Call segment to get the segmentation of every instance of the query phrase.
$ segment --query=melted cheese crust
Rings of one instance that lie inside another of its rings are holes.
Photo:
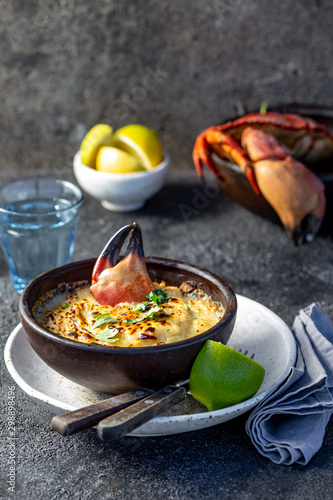
[[[183,340],[197,335],[206,331],[212,327],[222,318],[224,311],[222,306],[208,299],[204,294],[200,296],[183,294],[179,288],[155,283],[156,288],[164,290],[169,298],[166,302],[159,305],[163,309],[162,313],[151,318],[132,324],[126,324],[125,320],[131,320],[145,317],[148,311],[132,311],[136,304],[130,303],[123,303],[113,307],[100,305],[93,297],[87,285],[55,296],[38,307],[34,314],[35,318],[43,327],[60,336],[88,344],[92,343],[105,346],[126,347],[142,347],[166,344]],[[116,321],[93,328],[98,315],[108,315]],[[98,340],[93,335],[109,331],[112,336],[109,341]]]

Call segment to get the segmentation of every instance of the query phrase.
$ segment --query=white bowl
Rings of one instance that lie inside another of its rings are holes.
[[[137,210],[143,206],[147,200],[156,194],[163,187],[169,166],[169,157],[165,152],[163,161],[157,166],[149,171],[121,174],[116,174],[98,171],[83,164],[81,159],[79,151],[74,158],[73,166],[76,179],[81,188],[90,195],[101,202],[102,206],[108,210],[119,212],[125,212]]]

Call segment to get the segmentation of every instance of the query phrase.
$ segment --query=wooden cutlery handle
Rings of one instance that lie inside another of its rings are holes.
[[[55,416],[51,421],[52,429],[65,436],[67,436],[84,430],[95,425],[101,420],[139,401],[145,397],[155,392],[146,388],[138,390],[111,397],[105,400],[70,412]]]
[[[100,421],[98,425],[98,434],[101,439],[105,441],[110,441],[119,439],[167,409],[182,401],[186,395],[186,388],[171,385],[146,397],[133,405],[122,410],[117,413]]]

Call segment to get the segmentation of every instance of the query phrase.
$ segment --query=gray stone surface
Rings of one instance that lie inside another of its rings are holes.
[[[263,99],[272,105],[292,101],[332,105],[331,85],[333,73],[331,62],[333,37],[331,26],[333,7],[331,0],[303,1],[228,0],[192,1],[148,1],[144,2],[104,0],[89,2],[74,0],[55,2],[51,0],[1,0],[0,5],[1,24],[0,79],[1,104],[0,127],[1,169],[10,168],[20,172],[28,168],[54,170],[64,165],[70,167],[73,154],[85,130],[100,121],[107,121],[116,128],[131,122],[140,122],[157,129],[171,155],[174,168],[192,168],[190,155],[194,139],[201,130],[246,110],[258,109]]]
[[[333,318],[332,214],[328,213],[318,239],[298,249],[290,243],[281,227],[253,215],[230,201],[221,193],[208,199],[195,215],[184,219],[180,206],[195,207],[197,190],[203,192],[192,167],[191,152],[195,136],[206,127],[247,109],[256,109],[264,99],[273,104],[291,101],[332,105],[332,57],[333,33],[331,24],[333,5],[329,0],[273,2],[236,0],[133,2],[63,0],[59,2],[1,0],[0,73],[1,109],[0,118],[1,182],[35,172],[72,179],[72,159],[82,136],[95,122],[106,121],[117,127],[132,122],[140,122],[157,129],[171,156],[172,168],[166,187],[140,211],[134,214],[115,214],[106,211],[87,195],[81,214],[74,260],[96,256],[112,232],[136,219],[143,229],[146,255],[159,255],[195,263],[225,277],[238,293],[259,301],[277,313],[290,325],[299,309],[316,300],[325,313]],[[333,428],[329,423],[323,446],[307,467],[274,465],[256,453],[244,430],[245,416],[210,429],[169,437],[143,439],[127,438],[116,444],[102,443],[93,429],[66,439],[50,430],[51,413],[31,400],[20,388],[16,387],[16,495],[19,499],[186,499],[190,498],[261,499],[331,499]],[[1,350],[18,321],[18,297],[11,287],[5,259],[0,253]],[[7,414],[8,391],[13,382],[2,362],[1,458],[3,462],[0,498],[9,498],[6,481],[9,465]]]
[[[333,426],[329,423],[322,448],[307,466],[276,466],[258,454],[245,432],[246,415],[212,428],[173,436],[154,438],[126,438],[115,444],[101,442],[93,429],[66,439],[52,431],[50,425],[52,414],[30,399],[17,385],[15,391],[16,417],[16,497],[22,499],[42,500],[49,499],[144,499],[148,498],[169,499],[208,498],[244,499],[330,499],[333,485],[332,466]],[[135,220],[142,226],[146,255],[156,255],[179,259],[200,265],[226,278],[238,293],[259,301],[277,313],[290,325],[299,309],[316,300],[324,312],[333,318],[333,291],[332,240],[327,233],[329,222],[324,224],[321,234],[310,244],[297,249],[288,239],[282,228],[256,216],[230,201],[222,193],[208,200],[197,214],[185,220],[179,207],[195,207],[198,191],[205,194],[192,171],[183,173],[172,172],[165,187],[137,213],[118,214],[105,211],[98,203],[87,195],[82,209],[74,260],[97,256],[111,234],[124,225]],[[1,255],[0,306],[2,325],[0,333],[2,350],[10,333],[19,321],[17,309],[19,297],[12,290],[4,260]],[[14,382],[2,364],[1,373],[3,403],[2,418],[2,472],[5,479],[9,469],[8,430],[6,422],[8,393]],[[5,480],[2,485],[2,498],[7,498],[7,486]],[[61,177],[67,177],[64,169]]]

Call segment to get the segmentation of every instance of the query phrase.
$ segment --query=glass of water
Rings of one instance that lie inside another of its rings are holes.
[[[1,241],[9,267],[11,276],[15,289],[20,293],[30,281],[43,272],[70,262],[73,254],[79,210],[83,201],[83,195],[81,189],[70,182],[54,179],[45,179],[41,178],[17,181],[0,187],[0,231]]]

